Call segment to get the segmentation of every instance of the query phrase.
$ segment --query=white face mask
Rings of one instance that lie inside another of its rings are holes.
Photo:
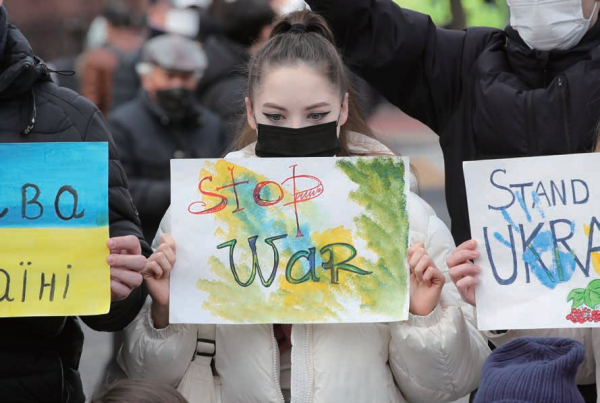
[[[507,0],[510,10],[510,21],[511,25],[530,48],[543,51],[556,50],[567,50],[578,44],[589,29],[591,21],[596,13],[598,3],[594,2],[594,10],[588,19],[584,18],[581,0]]]

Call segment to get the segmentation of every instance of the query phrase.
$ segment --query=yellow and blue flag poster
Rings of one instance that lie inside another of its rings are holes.
[[[106,261],[109,251],[106,245],[109,236],[108,223],[108,143],[32,143],[28,144],[0,144],[0,317],[87,315],[107,313],[110,306],[110,270]]]

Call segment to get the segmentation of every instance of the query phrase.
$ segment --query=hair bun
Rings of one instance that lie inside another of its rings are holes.
[[[323,37],[330,43],[335,44],[333,34],[326,21],[323,17],[305,8],[304,10],[296,11],[283,16],[275,24],[271,33],[271,38],[272,38],[278,35],[293,34],[315,33]]]

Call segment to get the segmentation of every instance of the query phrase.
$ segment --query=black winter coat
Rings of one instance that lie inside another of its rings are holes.
[[[221,158],[225,152],[227,137],[224,126],[219,118],[207,109],[195,104],[194,113],[190,113],[189,118],[179,123],[171,121],[163,111],[142,91],[137,98],[112,111],[108,121],[119,150],[120,157],[130,182],[130,189],[135,204],[138,208],[144,234],[148,242],[152,242],[161,220],[170,204],[170,160],[180,158]]]
[[[200,81],[196,92],[199,101],[205,107],[218,115],[227,126],[229,138],[229,142],[233,141],[240,121],[244,116],[245,110],[244,99],[247,87],[247,66],[250,56],[247,50],[240,45],[222,36],[214,35],[209,38],[202,44],[208,60],[208,67]]]
[[[94,105],[71,90],[60,88],[51,82],[45,64],[33,55],[30,45],[17,28],[10,26],[5,53],[0,59],[0,143],[58,142],[109,142],[109,224],[111,236],[134,235],[143,240],[136,211],[129,193],[127,180],[116,153],[116,148],[103,117]],[[78,368],[83,345],[83,335],[77,319],[73,317],[50,317],[46,318],[0,318],[0,402],[83,402],[84,398]],[[122,330],[139,312],[147,293],[137,288],[126,300],[112,303],[110,311],[107,315],[82,317],[83,321],[95,330],[106,331]],[[147,257],[151,252],[149,246],[142,240],[142,247]]]
[[[332,27],[339,46],[349,65],[394,104],[408,114],[424,123],[439,135],[445,159],[447,205],[452,221],[452,232],[457,244],[471,237],[462,165],[463,161],[590,152],[593,147],[596,126],[600,116],[600,23],[595,25],[575,48],[565,51],[545,52],[533,50],[526,46],[516,31],[509,27],[505,31],[489,28],[470,28],[464,31],[437,29],[428,16],[402,9],[390,0],[306,0],[312,9],[326,18]]]

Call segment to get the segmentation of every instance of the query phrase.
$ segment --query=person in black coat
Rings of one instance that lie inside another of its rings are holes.
[[[73,142],[109,142],[109,228],[111,239],[106,243],[112,254],[107,258],[111,265],[111,305],[109,314],[80,318],[93,329],[103,331],[116,331],[125,328],[139,311],[147,294],[140,286],[147,256],[153,252],[143,239],[137,214],[127,187],[127,180],[116,154],[116,148],[102,115],[94,105],[71,90],[58,87],[51,81],[47,65],[33,54],[31,47],[19,30],[8,22],[8,14],[0,2],[0,143]],[[72,317],[0,318],[0,402],[84,402],[85,398],[78,370],[83,344],[83,334],[77,318]],[[71,248],[77,245],[56,245]]]
[[[193,92],[206,65],[206,57],[200,46],[192,40],[166,33],[147,42],[143,49],[143,62],[139,66],[143,89],[136,99],[114,110],[109,119],[109,124],[119,150],[120,157],[130,182],[133,201],[138,208],[145,238],[151,243],[158,228],[160,221],[170,204],[170,160],[181,158],[220,158],[225,151],[227,138],[223,124],[217,116],[197,103]]]
[[[540,5],[532,1],[525,9],[523,0],[511,0],[511,20],[515,26],[509,26],[504,30],[489,28],[469,28],[463,31],[438,29],[429,16],[401,8],[390,0],[306,0],[312,9],[325,17],[333,28],[338,44],[350,66],[390,101],[409,115],[423,122],[439,135],[445,161],[447,203],[452,222],[451,229],[456,242],[461,243],[471,238],[462,161],[589,152],[593,146],[594,130],[600,116],[600,25],[596,23],[599,8],[594,0],[566,0]],[[557,19],[556,7],[565,7],[565,1],[571,4],[573,19],[561,21]],[[546,21],[535,21],[536,17],[544,17]],[[530,7],[544,7],[537,12]]]
[[[234,2],[221,1],[213,4],[213,19],[219,24],[221,32],[208,37],[202,42],[208,61],[208,66],[198,84],[196,92],[201,104],[216,114],[226,123],[230,142],[237,134],[240,118],[244,117],[245,107],[243,100],[247,84],[246,72],[250,54],[268,38],[271,26],[276,16],[269,0],[238,0]]]

